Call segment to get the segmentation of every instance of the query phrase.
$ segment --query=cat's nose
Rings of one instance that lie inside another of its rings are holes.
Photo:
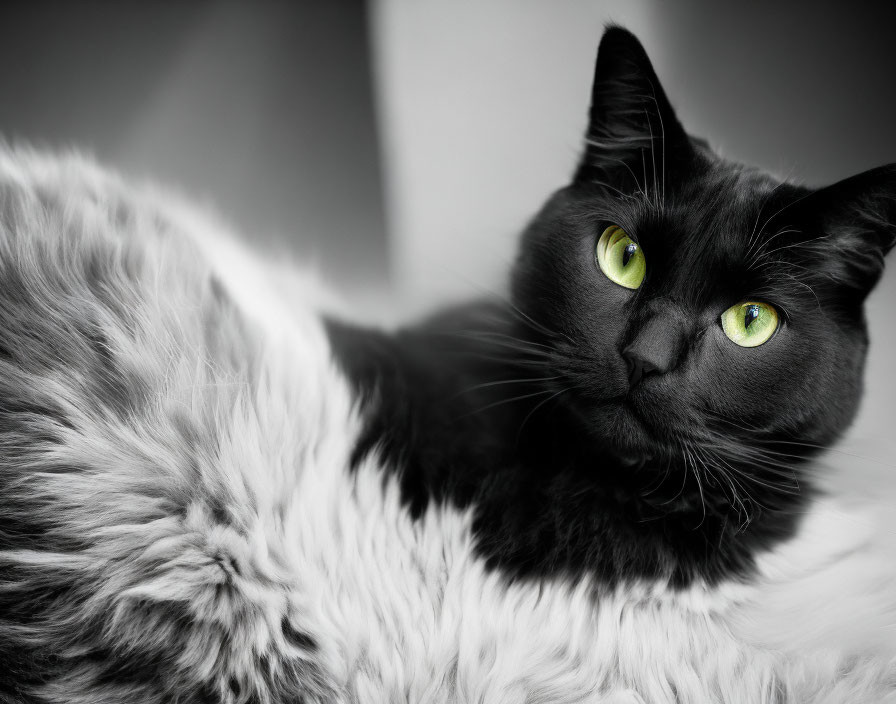
[[[661,316],[654,316],[645,323],[631,343],[621,352],[627,366],[630,387],[634,387],[650,375],[665,374],[677,366],[683,347],[684,335],[677,320]]]
[[[627,366],[630,387],[636,386],[644,377],[649,375],[658,371],[657,367],[649,360],[644,359],[627,350],[622,353]]]

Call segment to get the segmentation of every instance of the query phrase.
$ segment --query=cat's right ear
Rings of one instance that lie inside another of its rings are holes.
[[[802,247],[812,259],[810,268],[823,274],[829,279],[859,294],[862,298],[873,289],[883,272],[885,256],[896,246],[896,164],[890,164],[866,171],[815,191],[794,205],[805,213],[803,220],[805,229],[810,233],[810,238]]]
[[[656,186],[669,164],[691,150],[690,141],[667,99],[644,48],[633,34],[617,25],[606,29],[599,46],[594,76],[585,151],[576,172],[575,181],[609,181],[617,188],[648,191]]]

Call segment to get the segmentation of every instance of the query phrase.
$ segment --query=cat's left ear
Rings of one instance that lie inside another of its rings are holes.
[[[632,187],[647,191],[658,185],[664,169],[691,149],[690,140],[675,115],[643,47],[634,35],[619,26],[611,26],[605,32],[599,46],[594,76],[585,151],[575,177],[576,182],[591,180],[615,181],[614,186]]]
[[[822,231],[817,240],[818,246],[812,249],[820,255],[814,266],[829,278],[855,292],[862,298],[876,285],[883,271],[885,257],[896,244],[896,164],[890,164],[858,174],[812,193],[801,206],[808,215],[813,231]]]

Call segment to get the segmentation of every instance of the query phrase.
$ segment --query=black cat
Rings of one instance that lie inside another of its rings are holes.
[[[517,576],[596,575],[609,584],[637,577],[668,578],[678,585],[748,574],[755,554],[792,535],[814,483],[806,462],[838,437],[853,419],[860,397],[867,340],[862,304],[881,275],[884,257],[896,240],[896,165],[881,167],[817,191],[779,181],[766,173],[721,159],[680,125],[640,43],[624,28],[608,28],[598,51],[585,149],[571,184],[553,195],[524,231],[508,304],[476,303],[389,336],[330,321],[329,333],[340,360],[366,404],[367,427],[355,459],[375,450],[399,477],[406,502],[418,516],[432,499],[475,508],[477,547],[490,564]]]

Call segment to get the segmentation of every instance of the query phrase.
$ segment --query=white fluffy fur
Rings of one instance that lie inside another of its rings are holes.
[[[881,529],[871,503],[848,507],[830,498],[816,504],[797,539],[764,557],[755,582],[673,592],[661,584],[635,583],[610,591],[588,582],[507,585],[474,556],[470,514],[435,506],[417,523],[402,510],[395,483],[386,482],[372,460],[350,475],[347,458],[360,424],[346,383],[334,366],[315,309],[319,299],[298,275],[285,286],[273,285],[272,268],[249,255],[213,220],[166,195],[133,189],[78,157],[50,158],[21,151],[0,155],[0,190],[3,200],[0,265],[17,269],[33,292],[20,313],[44,318],[71,352],[55,369],[0,366],[0,379],[54,399],[66,418],[35,418],[23,453],[1,437],[0,532],[13,500],[58,527],[46,546],[0,552],[0,596],[30,599],[60,585],[71,589],[67,601],[41,604],[41,618],[22,626],[0,611],[0,637],[58,652],[63,667],[30,693],[40,701],[82,703],[193,701],[201,695],[223,702],[485,702],[491,704],[585,702],[878,702],[896,700],[896,576],[893,533]],[[99,322],[126,387],[123,398],[99,398],[75,329],[63,316],[74,309]],[[98,678],[104,666],[87,653],[102,652],[121,663],[153,663],[153,679]],[[98,283],[88,253],[109,266]],[[315,644],[288,637],[283,620]],[[20,350],[43,344],[15,338]]]

